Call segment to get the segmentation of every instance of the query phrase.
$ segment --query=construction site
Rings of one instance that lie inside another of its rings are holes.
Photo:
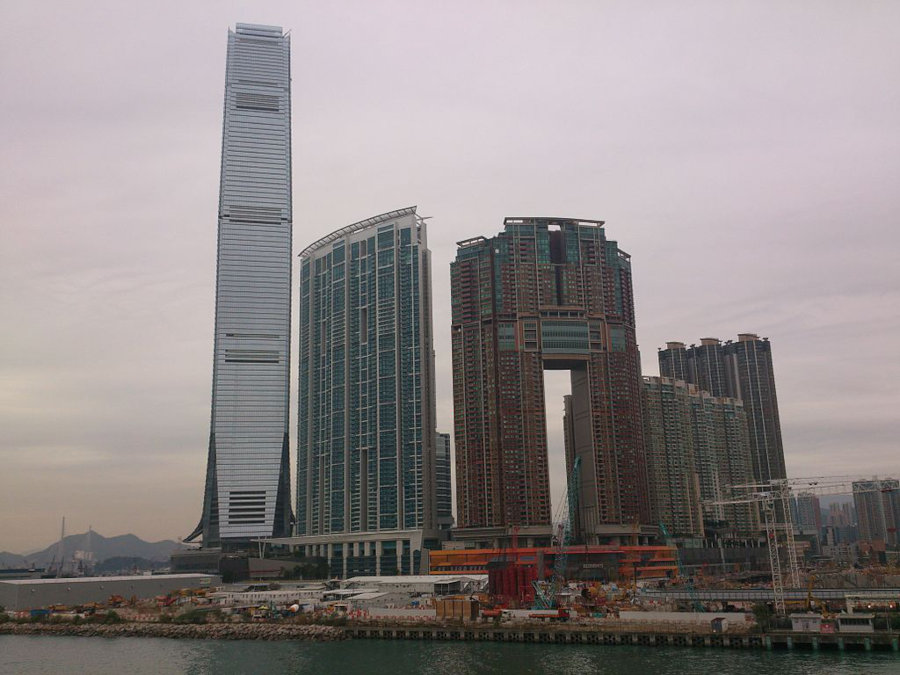
[[[852,481],[845,479],[796,479],[734,487],[720,502],[749,504],[760,513],[760,539],[754,543],[731,542],[732,561],[715,564],[697,563],[689,542],[671,535],[662,521],[654,544],[641,543],[646,527],[605,545],[578,542],[577,492],[567,493],[556,515],[552,539],[544,545],[520,545],[517,527],[495,548],[470,548],[456,544],[428,552],[424,574],[295,580],[283,579],[223,584],[219,576],[199,574],[0,580],[1,622],[102,622],[105,615],[137,624],[174,623],[339,625],[355,638],[713,646],[749,648],[897,649],[900,630],[900,571],[893,556],[853,565],[813,557],[797,542],[803,531],[793,521],[791,499],[794,492],[832,494],[876,495],[878,504],[892,504],[897,481]],[[885,542],[884,552],[891,553],[897,544]],[[890,516],[882,511],[885,527]]]
[[[792,518],[792,493],[876,495],[880,506],[885,495],[894,496],[896,481],[869,481],[865,484],[844,477],[776,481],[732,487],[730,494],[714,504],[746,504],[758,511],[761,528],[758,542],[732,545],[730,551],[757,553],[741,561],[714,565],[685,563],[691,549],[670,534],[663,522],[659,522],[659,545],[639,545],[637,527],[629,545],[590,546],[577,543],[577,492],[567,494],[557,514],[553,546],[520,548],[514,527],[507,547],[433,551],[429,558],[431,574],[486,574],[489,580],[480,615],[503,621],[527,618],[552,621],[616,619],[626,613],[636,620],[666,617],[666,621],[696,625],[711,613],[743,614],[747,621],[788,628],[800,614],[806,618],[798,624],[825,633],[834,632],[842,616],[869,616],[872,630],[876,624],[889,631],[900,626],[900,571],[895,558],[870,565],[843,565],[834,561],[811,559],[797,540],[798,529]],[[577,485],[578,463],[576,459],[569,483]],[[887,524],[893,516],[882,511],[881,517]],[[895,533],[897,529],[885,526],[885,532]],[[808,618],[818,616],[817,624]]]

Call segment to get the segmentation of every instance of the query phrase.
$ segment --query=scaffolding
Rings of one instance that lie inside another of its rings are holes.
[[[731,498],[708,502],[712,506],[739,504],[757,504],[762,513],[769,556],[775,609],[777,614],[785,614],[785,582],[788,581],[793,589],[800,588],[800,570],[797,557],[790,503],[792,491],[823,495],[857,494],[869,492],[885,492],[897,489],[895,480],[847,476],[821,476],[793,479],[775,479],[768,482],[729,486],[732,494]],[[869,483],[871,487],[860,488],[859,483],[864,482]]]

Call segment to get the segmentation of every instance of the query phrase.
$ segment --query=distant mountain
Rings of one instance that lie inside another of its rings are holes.
[[[181,547],[177,542],[170,540],[155,542],[146,542],[131,533],[108,538],[93,531],[65,536],[63,554],[66,560],[71,560],[76,551],[92,552],[95,563],[99,563],[112,557],[133,558],[142,558],[151,561],[166,562],[173,551]],[[0,551],[0,568],[13,568],[34,566],[45,567],[59,555],[59,544],[57,541],[41,551],[25,556]]]
[[[25,567],[27,566],[25,558],[20,555],[4,551],[0,553],[0,569],[19,568]]]

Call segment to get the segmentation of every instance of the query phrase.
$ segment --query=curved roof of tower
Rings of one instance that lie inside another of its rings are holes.
[[[303,258],[307,257],[320,248],[345,236],[378,224],[390,221],[403,216],[416,214],[416,206],[412,206],[381,214],[352,224],[338,230],[316,241],[307,247],[300,253],[298,257]]]

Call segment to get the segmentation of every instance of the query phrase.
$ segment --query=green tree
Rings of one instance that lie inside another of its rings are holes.
[[[753,606],[752,611],[757,625],[760,631],[765,632],[771,626],[773,615],[772,611],[768,604],[764,603],[758,603]]]

